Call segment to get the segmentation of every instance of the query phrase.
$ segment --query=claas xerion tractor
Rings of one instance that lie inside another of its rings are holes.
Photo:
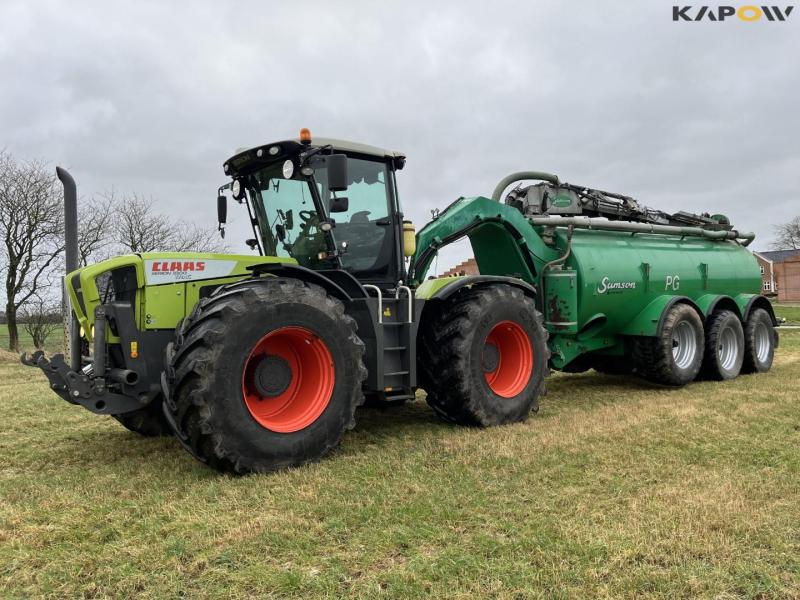
[[[56,394],[97,414],[111,415],[129,429],[144,435],[173,434],[192,455],[216,469],[239,473],[269,471],[313,461],[331,451],[354,424],[356,408],[364,402],[389,406],[412,399],[421,387],[438,416],[453,423],[488,426],[520,422],[537,408],[549,369],[637,374],[662,385],[681,386],[699,376],[720,379],[769,369],[777,342],[776,321],[769,302],[758,294],[761,276],[747,245],[754,236],[736,231],[723,215],[668,214],[641,206],[633,198],[565,183],[545,172],[519,172],[500,181],[492,197],[458,198],[416,234],[403,216],[395,176],[405,163],[404,154],[340,140],[314,138],[304,129],[299,137],[242,150],[223,164],[230,181],[220,188],[217,203],[220,228],[225,227],[228,196],[246,206],[255,236],[246,242],[258,255],[153,252],[122,256],[77,269],[76,185],[67,171],[57,170],[65,189],[68,273],[65,281],[72,308],[69,363],[62,354],[23,356],[23,362],[42,368]],[[466,236],[470,240],[481,275],[425,279],[438,249]]]

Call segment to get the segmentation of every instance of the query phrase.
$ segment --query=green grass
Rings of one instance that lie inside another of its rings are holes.
[[[800,377],[800,332],[785,332],[773,371],[724,383],[701,382],[677,391],[655,388],[633,379],[590,374],[553,376],[539,413],[524,424],[488,430],[459,428],[440,423],[422,400],[396,410],[360,410],[357,429],[346,436],[342,448],[318,464],[272,475],[237,478],[215,474],[190,458],[173,439],[144,439],[131,434],[109,418],[96,417],[53,396],[38,373],[8,361],[0,364],[0,597],[364,597],[368,598],[689,597],[800,598]]]
[[[64,339],[63,334],[63,326],[58,326],[47,339],[45,345],[45,350],[52,352],[61,351]],[[19,331],[20,347],[22,351],[30,351],[34,348],[32,340],[30,336],[24,329],[23,325],[19,324]],[[0,350],[8,350],[9,344],[9,334],[6,324],[0,324]]]
[[[773,303],[774,310],[777,317],[782,317],[787,320],[786,325],[800,325],[800,304],[783,304]]]

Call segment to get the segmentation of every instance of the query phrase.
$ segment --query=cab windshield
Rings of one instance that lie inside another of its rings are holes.
[[[389,196],[387,187],[390,175],[387,165],[382,161],[348,158],[348,190],[341,192],[331,192],[328,187],[326,156],[317,156],[309,163],[314,170],[314,182],[329,219],[336,223],[330,234],[340,252],[343,268],[368,276],[379,276],[387,272],[391,262],[393,241],[389,216]],[[255,173],[253,182],[257,198],[256,207],[259,217],[265,250],[268,255],[291,257],[307,268],[322,268],[325,261],[318,258],[319,254],[327,252],[330,246],[325,233],[319,229],[320,218],[315,207],[309,181],[298,179],[284,179],[280,165],[273,165]],[[331,204],[342,206],[341,199],[346,197],[348,206],[344,212],[330,212]]]

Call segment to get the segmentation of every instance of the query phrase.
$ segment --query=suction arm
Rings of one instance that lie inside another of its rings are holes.
[[[540,180],[547,181],[555,185],[559,185],[559,178],[555,175],[543,172],[535,171],[519,171],[511,174],[502,179],[497,185],[494,190],[491,199],[496,201],[500,201],[503,191],[510,185],[519,181],[526,180]]]

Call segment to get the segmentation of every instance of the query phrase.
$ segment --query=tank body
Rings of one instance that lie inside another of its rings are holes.
[[[702,238],[652,234],[635,234],[605,231],[575,230],[572,237],[571,253],[563,268],[576,271],[576,310],[579,333],[594,325],[598,335],[610,335],[625,331],[635,318],[653,302],[664,296],[683,296],[696,301],[709,295],[738,296],[744,294],[759,294],[761,282],[760,270],[753,254],[742,246],[732,241],[715,241]],[[558,247],[563,249],[567,247],[566,231],[559,229],[556,234]]]

